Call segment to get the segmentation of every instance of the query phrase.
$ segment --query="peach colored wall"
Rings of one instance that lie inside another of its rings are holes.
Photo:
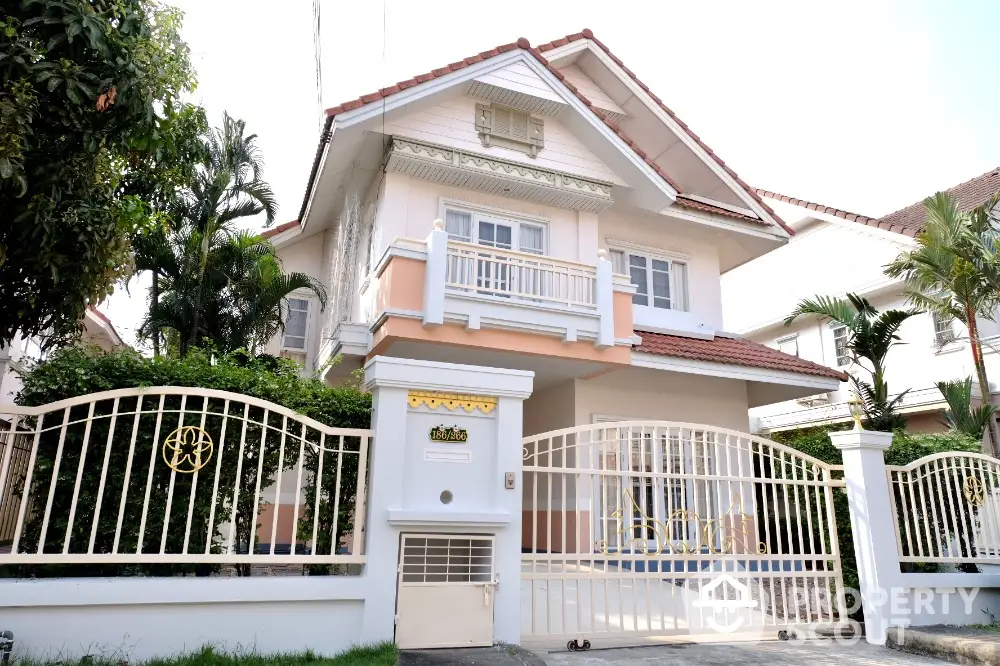
[[[392,258],[380,277],[380,284],[377,297],[377,313],[383,312],[388,308],[408,310],[419,312],[423,312],[423,304],[426,264],[422,261],[397,256]]]
[[[631,294],[620,292],[615,292],[613,296],[614,318],[614,334],[616,338],[624,338],[631,337],[634,331],[633,322],[633,316],[632,299]]]
[[[291,544],[293,529],[295,522],[294,504],[277,504],[278,514],[278,520],[275,541],[271,539],[273,521],[275,506],[271,504],[264,504],[260,510],[257,533],[257,543]],[[295,543],[304,544],[306,540],[299,536]],[[300,506],[299,516],[304,515],[304,508]]]
[[[564,553],[593,552],[594,546],[591,534],[591,515],[589,511],[553,511],[524,509],[522,513],[522,549],[537,552]],[[564,535],[563,526],[563,517],[566,521]],[[579,525],[579,541],[577,529]],[[535,537],[533,541],[533,528]]]
[[[631,348],[622,346],[597,349],[592,342],[582,341],[568,343],[557,337],[528,333],[482,329],[471,331],[457,324],[447,324],[425,328],[419,320],[389,316],[373,334],[373,346],[369,358],[387,351],[392,342],[398,339],[418,340],[435,343],[459,345],[467,347],[514,351],[525,354],[589,360],[608,363],[629,364],[631,360]]]

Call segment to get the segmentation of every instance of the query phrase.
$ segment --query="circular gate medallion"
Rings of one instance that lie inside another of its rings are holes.
[[[166,437],[163,443],[162,453],[164,462],[173,470],[180,473],[194,473],[204,467],[212,457],[214,445],[210,436],[204,429],[196,426],[183,426],[175,430]]]

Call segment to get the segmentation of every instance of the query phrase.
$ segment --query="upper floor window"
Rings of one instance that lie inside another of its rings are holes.
[[[799,352],[797,334],[781,338],[776,341],[777,349],[782,352],[790,355],[799,356]]]
[[[954,318],[950,316],[944,316],[936,312],[932,312],[932,319],[934,327],[935,344],[939,346],[943,346],[955,341],[957,337],[953,327],[954,322]]]
[[[841,325],[837,325],[831,328],[833,333],[836,364],[839,368],[850,364],[851,358],[849,350],[847,346],[848,336],[848,330],[846,326]]]
[[[630,275],[632,284],[636,286],[636,292],[633,296],[633,304],[663,309],[687,310],[687,265],[681,262],[638,251],[611,250],[610,254],[615,272]]]
[[[309,298],[288,298],[288,310],[282,344],[283,349],[304,351],[306,346],[310,305]]]
[[[491,215],[455,209],[445,209],[445,229],[451,238],[458,241],[466,242],[504,250],[513,250],[540,255],[545,254],[545,229],[543,225],[530,222],[506,219]]]

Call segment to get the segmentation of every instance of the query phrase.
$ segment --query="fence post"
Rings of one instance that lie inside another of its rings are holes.
[[[596,287],[595,299],[600,320],[597,347],[613,347],[615,342],[614,333],[614,297],[613,288],[612,265],[608,259],[606,250],[602,249],[598,253],[598,262],[596,268]]]
[[[428,236],[426,240],[427,254],[424,297],[424,305],[423,324],[443,324],[447,259],[448,235],[444,228],[444,222],[437,218],[434,222],[434,229]]]
[[[889,617],[889,601],[893,588],[898,586],[901,580],[897,545],[896,527],[892,516],[893,506],[884,459],[884,451],[891,445],[893,434],[856,428],[852,431],[830,432],[829,436],[834,446],[842,452],[844,472],[859,579],[860,590],[864,611],[866,641],[872,644],[883,645],[886,639]]]

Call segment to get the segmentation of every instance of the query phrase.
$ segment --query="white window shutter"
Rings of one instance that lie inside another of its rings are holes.
[[[543,120],[539,118],[529,117],[528,122],[528,140],[531,146],[531,156],[537,156],[538,151],[544,147],[544,127]]]

